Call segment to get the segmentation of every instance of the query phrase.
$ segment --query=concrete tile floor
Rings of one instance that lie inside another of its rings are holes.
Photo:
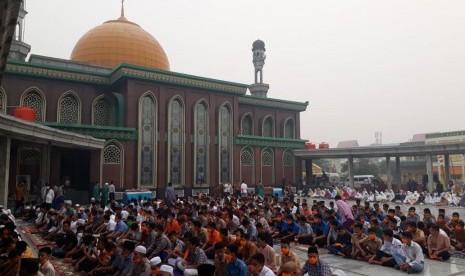
[[[349,276],[382,276],[405,275],[407,274],[393,269],[370,264],[369,263],[355,260],[347,259],[329,254],[324,254],[324,253],[319,256],[327,262],[328,262],[332,269],[339,269],[345,272]],[[426,260],[425,268],[423,272],[415,275],[442,276],[465,275],[465,259],[457,258],[452,258],[447,262],[437,262],[439,261]],[[300,245],[292,246],[292,250],[300,257],[302,264],[305,262],[307,254],[306,253],[308,247]],[[276,252],[280,250],[279,246],[275,246]]]

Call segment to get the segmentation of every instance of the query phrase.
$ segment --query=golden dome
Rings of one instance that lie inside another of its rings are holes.
[[[170,68],[168,59],[162,47],[159,43],[153,36],[138,25],[129,21],[122,15],[118,20],[110,20],[90,30],[78,40],[71,54],[71,60],[109,67],[113,67],[123,63],[144,66],[164,70],[169,70]]]

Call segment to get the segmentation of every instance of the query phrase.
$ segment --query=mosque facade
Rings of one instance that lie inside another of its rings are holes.
[[[28,176],[31,182],[68,183],[71,189],[88,190],[91,182],[114,182],[116,187],[122,189],[150,189],[162,192],[170,181],[180,194],[210,190],[218,185],[243,180],[251,186],[261,181],[265,186],[281,186],[283,182],[300,182],[302,165],[293,155],[293,149],[303,148],[306,141],[300,138],[300,113],[306,110],[308,103],[295,102],[267,97],[268,85],[263,82],[262,71],[265,59],[265,44],[259,40],[254,42],[252,51],[255,70],[255,84],[249,85],[172,72],[168,58],[159,42],[139,25],[126,19],[123,11],[118,19],[108,21],[92,29],[82,36],[73,49],[69,60],[33,55],[26,61],[28,49],[23,39],[23,25],[25,10],[18,20],[20,33],[13,43],[0,90],[0,112],[12,115],[12,107],[27,106],[36,109],[38,124],[106,140],[102,151],[88,151],[69,148],[52,151],[47,145],[26,143],[19,139],[12,142],[12,158],[10,168],[10,192],[16,183],[18,175]]]

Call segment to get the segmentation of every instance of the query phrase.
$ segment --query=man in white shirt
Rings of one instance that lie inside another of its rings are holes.
[[[114,200],[115,200],[115,186],[113,182],[114,181],[111,181],[109,187],[109,198],[110,202]]]
[[[263,254],[261,253],[257,253],[251,257],[251,260],[249,266],[250,275],[257,276],[275,276],[275,273],[263,263],[265,263],[265,258]]]
[[[401,253],[394,253],[393,256],[397,264],[396,269],[400,269],[401,271],[405,271],[410,274],[419,272],[423,271],[424,267],[424,257],[422,249],[416,242],[412,241],[412,236],[410,232],[403,232],[402,235],[402,240],[403,244]]]
[[[384,242],[381,248],[376,253],[373,257],[367,261],[372,264],[376,264],[389,267],[393,267],[397,264],[393,256],[394,253],[401,253],[402,242],[397,239],[393,237],[394,234],[392,229],[385,229],[383,232],[383,236]]]
[[[245,197],[247,197],[248,191],[248,186],[243,179],[241,186],[240,187],[242,196]]]
[[[55,193],[53,189],[52,190],[48,184],[47,183],[45,191],[43,196],[46,209],[49,210],[51,207],[53,200],[55,196]]]

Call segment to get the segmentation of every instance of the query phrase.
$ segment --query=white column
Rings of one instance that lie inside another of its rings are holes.
[[[430,193],[432,193],[434,190],[433,174],[432,157],[431,155],[427,155],[427,167],[428,183],[427,182],[428,187],[427,188]]]
[[[390,158],[388,155],[386,158],[386,169],[387,181],[388,189],[391,190],[392,190],[392,178],[391,171]]]
[[[354,188],[354,174],[353,170],[354,168],[353,161],[353,157],[349,157],[348,159],[348,163],[349,179],[349,184],[352,189]]]
[[[11,137],[0,137],[0,204],[4,206],[5,209],[7,209],[8,195],[9,175],[10,163]]]

